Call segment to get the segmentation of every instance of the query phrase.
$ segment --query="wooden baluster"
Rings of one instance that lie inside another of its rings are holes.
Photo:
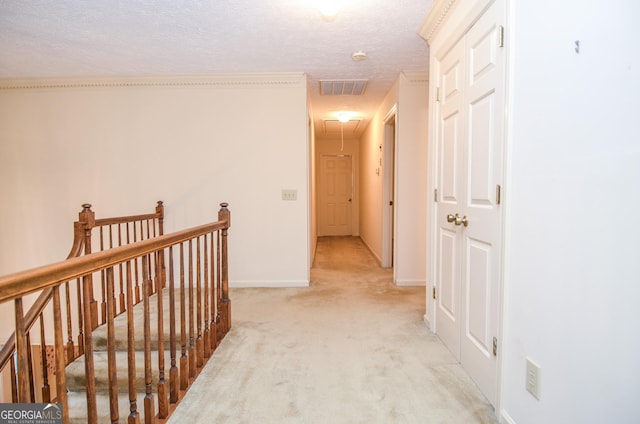
[[[224,330],[222,320],[222,301],[221,278],[221,243],[221,231],[217,231],[217,273],[216,296],[216,313],[217,343],[219,344],[224,336]]]
[[[73,333],[71,311],[71,307],[70,286],[68,280],[65,284],[66,315],[67,333],[66,358],[66,364],[71,363],[75,358],[75,351],[73,337]]]
[[[36,402],[34,385],[35,385],[34,371],[33,367],[32,348],[30,332],[26,332],[27,350],[28,375],[29,383],[29,396],[30,402]]]
[[[197,249],[196,250],[196,318],[195,316],[196,323],[196,364],[197,368],[202,368],[204,361],[204,351],[202,333],[202,301],[201,278],[202,271],[201,266],[201,242],[199,237],[195,240]]]
[[[158,201],[155,211],[158,216],[157,219],[157,226],[158,236],[164,235],[163,225],[164,215],[164,207],[162,201]],[[166,287],[166,272],[164,260],[164,255],[162,258],[162,274],[163,276],[162,281],[163,287]],[[155,235],[155,226],[154,224],[154,237]]]
[[[130,408],[130,412],[128,416],[128,424],[140,424],[140,417],[137,408],[136,368],[135,333],[133,307],[133,286],[131,260],[126,262],[126,283],[127,297],[126,295],[127,306],[126,310],[127,316],[127,342],[128,364],[128,387]]]
[[[163,292],[163,284],[157,280],[164,278],[162,277],[162,263],[163,251],[159,251],[155,253],[155,271],[157,294],[157,312],[158,340],[157,344],[159,377],[157,386],[158,402],[158,417],[162,419],[168,417],[168,408],[165,375],[164,327]]]
[[[87,415],[88,423],[97,423],[97,411],[96,398],[95,375],[92,336],[92,330],[87,330],[84,335],[85,372],[86,381]],[[92,295],[92,279],[90,274],[83,277],[83,310],[85,322],[91,322],[93,309],[91,301]]]
[[[181,342],[180,374],[180,390],[186,390],[188,386],[188,359],[186,347],[187,340],[186,325],[186,310],[185,287],[184,262],[184,243],[180,243],[180,308]]]
[[[217,341],[216,308],[216,300],[215,277],[216,267],[214,243],[214,239],[217,232],[215,233],[211,233],[210,242],[210,263],[211,261],[210,270],[210,352],[213,353],[217,346]]]
[[[203,242],[204,254],[203,252],[204,264],[204,328],[203,341],[204,349],[203,353],[204,357],[209,358],[211,354],[210,345],[210,338],[209,323],[210,319],[209,308],[209,269],[208,246],[208,235],[205,234]]]
[[[15,356],[12,356],[10,361],[11,369],[11,387],[12,399],[12,403],[19,403],[18,394],[17,382],[16,367]],[[17,351],[17,346],[16,348],[16,353]]]
[[[106,268],[106,295],[107,299],[106,310],[107,315],[106,319],[107,329],[107,345],[109,400],[111,424],[117,424],[119,421],[118,395],[117,378],[116,349],[115,342],[115,333],[114,322],[115,314],[114,271],[113,267]]]
[[[178,389],[179,385],[178,378],[178,370],[176,364],[177,345],[176,336],[176,324],[175,301],[174,261],[173,254],[173,246],[169,246],[169,303],[170,347],[170,368],[169,377],[170,381],[169,396],[169,401],[173,404],[177,403],[178,397]]]
[[[138,304],[141,300],[139,282],[139,280],[138,259],[134,260],[135,280],[135,304]],[[136,222],[133,222],[133,240],[134,244],[137,240],[137,237]],[[129,243],[129,240],[126,241]]]
[[[102,316],[101,324],[105,324],[107,317],[107,309],[106,311],[107,306],[106,301],[107,293],[106,285],[105,270],[100,270],[101,282],[101,318]],[[102,225],[99,230],[100,240],[100,251],[104,251],[104,244],[103,229]]]
[[[42,396],[42,402],[46,403],[50,403],[51,399],[50,392],[50,388],[48,380],[48,369],[47,354],[45,333],[43,316],[42,312],[39,316],[40,332],[41,356],[42,370],[42,374],[43,384],[41,392]]]
[[[144,322],[144,351],[145,385],[144,412],[145,424],[153,423],[155,415],[154,408],[154,399],[152,391],[151,348],[150,317],[150,301],[149,297],[151,293],[151,287],[152,283],[149,273],[149,258],[146,254],[142,259],[143,285],[143,300]]]
[[[193,247],[192,238],[189,241],[189,288],[188,292],[189,304],[189,345],[188,349],[189,363],[189,377],[192,378],[196,376],[196,360],[195,337],[194,312],[194,301],[193,297],[194,295],[193,291],[194,287],[193,264]]]
[[[66,365],[65,356],[65,348],[63,342],[63,337],[59,285],[53,288],[53,305],[54,327],[54,339],[56,370],[56,401],[62,404],[63,423],[67,424],[69,421],[69,416],[67,394],[67,388],[65,370]]]
[[[23,305],[22,298],[18,298],[14,300],[15,306],[15,322],[16,328],[15,335],[16,339],[17,367],[17,402],[22,403],[30,403],[29,383],[28,378],[29,374],[28,357],[28,351],[27,337],[25,333],[23,309]]]
[[[81,280],[79,277],[76,282],[77,298],[78,323],[79,327],[78,342],[78,348],[79,350],[78,355],[84,355],[84,315],[82,312],[84,308],[82,300],[82,294],[83,292],[81,284]]]
[[[124,279],[124,268],[122,262],[119,266],[119,284],[120,288],[119,297],[120,313],[124,313],[126,310],[126,300],[125,291],[124,284],[125,286]],[[118,246],[122,246],[122,225],[121,222],[118,226]]]

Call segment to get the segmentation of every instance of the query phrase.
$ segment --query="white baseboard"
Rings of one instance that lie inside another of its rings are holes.
[[[503,409],[504,410],[501,410],[500,418],[500,422],[503,424],[516,424],[515,420],[513,420],[507,412]]]
[[[396,285],[399,286],[424,286],[426,285],[426,281],[424,280],[396,280]]]
[[[367,242],[366,240],[361,237],[360,238],[363,243],[374,257],[377,261],[379,266],[382,262],[381,259],[371,247]]]
[[[427,314],[424,314],[423,319],[426,325],[428,330],[432,332],[433,332],[430,321]]]
[[[294,288],[309,287],[309,281],[290,280],[290,281],[285,280],[271,281],[243,281],[229,281],[229,288]]]

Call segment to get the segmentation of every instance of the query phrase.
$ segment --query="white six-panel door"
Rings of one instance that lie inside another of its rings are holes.
[[[489,8],[465,35],[439,59],[438,83],[440,90],[438,129],[438,187],[440,194],[437,205],[438,227],[438,259],[437,333],[471,376],[491,403],[495,404],[497,396],[497,352],[493,344],[497,341],[499,322],[502,248],[501,244],[502,214],[499,199],[503,176],[504,113],[504,50],[500,46],[500,26],[502,11],[499,2]]]
[[[352,157],[347,155],[323,155],[321,160],[320,179],[319,218],[319,236],[327,236],[352,235],[352,200],[353,190]]]

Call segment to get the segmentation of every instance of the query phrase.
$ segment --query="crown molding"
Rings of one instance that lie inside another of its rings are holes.
[[[461,0],[436,0],[430,11],[425,19],[418,32],[421,37],[430,45],[433,38],[439,30],[446,19],[461,2]]]
[[[43,89],[89,88],[153,87],[223,87],[280,86],[293,86],[302,84],[306,86],[306,75],[302,73],[262,73],[258,74],[228,74],[194,75],[117,77],[39,78],[13,79],[0,79],[0,90]]]
[[[429,74],[425,72],[413,72],[403,71],[402,75],[406,81],[412,84],[427,84],[429,80]]]

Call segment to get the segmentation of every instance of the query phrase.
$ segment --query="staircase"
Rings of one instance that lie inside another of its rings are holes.
[[[128,367],[128,343],[127,314],[122,314],[114,319],[115,347],[115,360],[117,367],[117,380],[119,423],[127,423],[132,405],[129,398]],[[107,325],[102,325],[93,332],[94,365],[95,373],[96,399],[99,423],[110,423],[109,377],[107,343]],[[68,403],[70,423],[87,423],[85,358],[83,354],[67,366],[66,371],[68,394]],[[140,422],[144,422],[144,402],[146,394],[144,344],[144,323],[143,302],[133,308],[135,343],[136,404],[134,408],[140,418]],[[158,394],[157,390],[159,379],[157,316],[157,294],[149,297],[151,340],[151,383],[154,415],[158,413]],[[163,321],[165,330],[164,341],[164,364],[166,383],[167,403],[168,399],[169,372],[171,367],[171,357],[169,345],[169,294],[167,288],[163,292]],[[181,353],[180,337],[178,330],[175,364],[179,365]],[[176,299],[180,298],[176,289]]]

